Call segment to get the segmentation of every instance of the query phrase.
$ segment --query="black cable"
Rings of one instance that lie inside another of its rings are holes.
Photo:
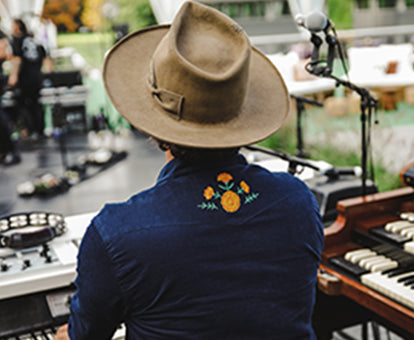
[[[348,80],[349,80],[348,75],[348,70],[345,61],[345,56],[336,31],[334,27],[332,27],[332,32],[333,30],[334,35],[337,40],[338,43],[337,44],[338,53],[341,61],[342,66],[346,76],[347,76]]]

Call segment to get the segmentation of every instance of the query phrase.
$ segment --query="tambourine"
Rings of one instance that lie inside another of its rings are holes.
[[[44,244],[63,234],[66,230],[66,224],[63,216],[60,214],[44,212],[30,212],[28,213],[19,213],[6,216],[0,218],[0,248],[14,248],[16,249],[32,247]]]

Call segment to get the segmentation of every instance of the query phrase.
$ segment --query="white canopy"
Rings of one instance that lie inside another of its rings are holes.
[[[6,32],[10,33],[11,22],[13,18],[22,18],[31,29],[40,19],[43,9],[44,4],[44,0],[0,0],[0,6],[1,28]]]
[[[158,24],[167,24],[171,23],[175,15],[178,11],[181,6],[186,0],[150,0],[150,2],[153,12]]]
[[[44,0],[0,0],[0,18],[1,16],[0,26],[1,30],[8,34],[11,34],[11,23],[14,18],[21,18],[27,26],[28,30],[32,32],[37,40],[43,43],[45,47],[51,50],[57,47],[57,33],[56,26],[49,20],[42,20],[41,17],[44,5]]]
[[[309,12],[318,11],[323,11],[324,7],[325,0],[289,0],[289,6],[292,15],[294,19],[296,15],[300,14],[305,15],[311,13]]]

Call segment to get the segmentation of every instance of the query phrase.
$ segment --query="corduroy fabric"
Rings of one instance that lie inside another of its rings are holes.
[[[313,195],[304,183],[287,173],[274,174],[257,166],[248,164],[241,155],[222,163],[206,168],[190,166],[176,159],[168,163],[162,171],[155,186],[134,196],[125,202],[106,205],[89,227],[81,245],[78,265],[77,292],[72,299],[69,331],[73,339],[109,339],[119,322],[125,322],[131,339],[238,339],[314,339],[311,320],[316,284],[316,276],[324,239],[318,207]]]

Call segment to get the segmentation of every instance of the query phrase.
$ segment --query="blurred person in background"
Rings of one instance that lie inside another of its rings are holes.
[[[3,72],[3,64],[6,60],[11,58],[11,49],[6,35],[0,30],[0,164],[7,165],[12,165],[20,163],[21,159],[20,155],[17,151],[17,147],[11,137],[12,131],[12,123],[4,110],[2,106],[1,96],[3,96],[5,89],[7,85],[7,78]]]
[[[20,118],[24,121],[29,133],[33,139],[37,139],[43,136],[45,124],[43,107],[39,100],[40,98],[40,91],[43,85],[42,67],[45,63],[46,72],[52,72],[53,66],[44,47],[36,41],[28,31],[24,22],[20,19],[14,19],[12,23],[12,36],[11,43],[13,56],[12,59],[12,66],[7,84],[15,88],[15,92],[18,112]]]

